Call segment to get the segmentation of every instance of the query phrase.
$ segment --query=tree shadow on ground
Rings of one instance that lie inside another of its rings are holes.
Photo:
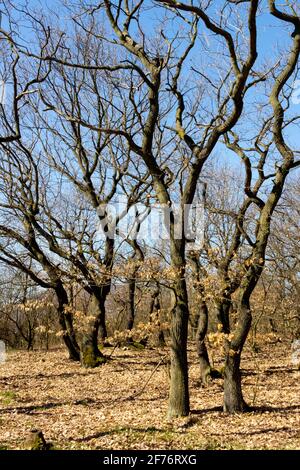
[[[276,366],[272,366],[262,372],[267,375],[269,375],[279,373],[293,373],[298,371],[299,370],[295,367],[288,367]]]
[[[272,433],[277,432],[281,432],[286,431],[291,432],[293,431],[290,427],[284,426],[276,428],[276,427],[271,428],[271,427],[250,431],[241,431],[243,432],[236,431],[232,431],[224,433],[213,433],[210,435],[215,436],[224,436],[224,435],[228,436],[232,435],[237,436],[235,435],[247,436],[251,436],[263,434],[270,432]]]
[[[223,410],[224,409],[220,406],[214,406],[216,407],[201,409],[193,410],[189,411],[192,413],[190,414],[194,414],[198,415],[213,412],[222,412]]]
[[[250,411],[255,412],[263,413],[277,412],[282,412],[286,411],[290,412],[294,410],[299,412],[300,410],[300,403],[296,405],[289,405],[280,407],[262,406],[255,406],[250,408]]]
[[[257,412],[255,413],[286,412],[293,412],[293,409],[295,413],[300,411],[300,404],[297,405],[289,405],[285,407],[257,406],[249,406],[249,409],[242,414]],[[215,406],[215,407],[196,410],[191,410],[191,414],[199,415],[208,413],[219,412],[223,412],[223,410],[222,406]],[[225,411],[224,414],[225,416]]]
[[[88,399],[77,400],[73,402],[67,401],[69,402],[49,402],[35,405],[23,406],[11,407],[0,410],[0,414],[8,413],[27,414],[35,414],[37,412],[54,408],[67,405],[85,405],[87,406],[91,404],[98,404],[99,402],[93,399],[87,398]]]
[[[70,441],[79,442],[86,442],[93,439],[97,439],[106,436],[128,432],[145,433],[151,433],[155,432],[166,433],[171,432],[167,429],[163,429],[155,427],[144,428],[124,427],[119,427],[105,431],[102,431],[94,434],[83,437],[77,438],[71,438]]]
[[[0,379],[0,383],[4,383],[5,384],[11,381],[18,380],[42,379],[44,379],[69,378],[77,376],[88,375],[88,374],[87,370],[83,369],[82,370],[71,372],[66,372],[58,373],[50,374],[52,373],[46,374],[40,373],[33,375],[16,375],[12,377],[10,376],[1,377]]]

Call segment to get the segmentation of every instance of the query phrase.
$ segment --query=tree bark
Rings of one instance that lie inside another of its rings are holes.
[[[160,309],[160,305],[159,298],[157,297],[155,302],[155,306],[156,316],[159,321],[159,329],[157,341],[158,341],[158,345],[159,347],[163,347],[167,345],[166,344],[164,332],[161,328],[159,317],[159,313],[158,313]]]
[[[128,284],[128,294],[129,296],[127,316],[127,329],[131,331],[134,325],[135,313],[135,296],[136,284],[135,279],[131,279]]]
[[[111,276],[111,272],[114,260],[114,234],[112,234],[112,238],[107,237],[105,245],[105,254],[103,262],[109,274],[106,278],[104,285],[102,285],[100,289],[99,304],[100,321],[99,324],[99,334],[100,338],[103,343],[107,337],[106,318],[106,312],[105,303],[108,296],[111,290],[111,285],[112,281]]]
[[[228,342],[226,354],[224,377],[224,403],[223,408],[225,412],[233,413],[238,412],[244,412],[249,408],[243,397],[242,390],[240,365],[241,353],[249,331],[250,330],[252,318],[249,301],[251,290],[247,290],[241,292],[241,293],[238,305],[238,325],[234,337],[231,342]]]
[[[27,349],[28,351],[33,350],[33,346],[35,333],[33,328],[32,327],[32,326],[29,321],[28,324],[28,332]]]
[[[91,297],[91,312],[94,317],[94,321],[92,325],[90,334],[86,336],[89,336],[94,339],[92,340],[95,345],[97,345],[99,339],[103,344],[107,337],[106,320],[106,315],[105,302],[107,294],[102,288],[99,289],[95,289]]]
[[[160,291],[158,283],[152,295],[151,310],[151,317],[157,321],[158,321],[158,327],[159,329],[157,339],[157,345],[161,347],[165,346],[166,345],[163,331],[160,327],[160,323],[159,312],[161,307],[160,305],[160,301],[159,297]]]
[[[212,376],[211,374],[212,370],[210,365],[208,353],[205,342],[205,338],[207,333],[208,325],[208,310],[207,305],[205,299],[205,291],[201,278],[199,258],[198,254],[193,252],[189,254],[189,258],[192,263],[195,278],[194,287],[200,297],[199,300],[199,306],[197,314],[194,320],[198,323],[193,327],[196,328],[196,332],[195,336],[196,342],[196,347],[199,360],[200,368],[200,376],[202,385],[207,385],[209,380]]]
[[[100,333],[100,337],[103,341],[107,337],[105,319],[105,308],[101,290],[94,293],[91,298],[91,308],[94,319],[92,323],[89,328],[89,331],[84,333],[82,338],[81,345],[80,357],[81,363],[84,367],[89,368],[94,368],[102,364],[106,361],[105,357],[99,349],[98,344],[99,333]]]
[[[94,325],[90,332],[84,335],[83,336],[81,344],[80,358],[82,366],[86,368],[94,368],[106,362],[105,356],[101,352],[98,347],[98,325],[94,324]]]
[[[230,327],[229,316],[231,304],[231,300],[226,298],[222,300],[217,302],[216,307],[216,315],[218,323],[222,325],[222,332],[226,334],[230,334]]]
[[[80,361],[80,349],[76,339],[76,337],[73,325],[72,314],[65,312],[65,308],[68,304],[68,295],[61,282],[58,282],[55,291],[58,303],[57,309],[59,322],[63,333],[63,340],[68,350],[70,359],[76,361]]]
[[[200,316],[198,311],[196,314],[192,315],[190,315],[189,319],[191,330],[191,339],[197,341],[197,333],[199,322],[199,318]]]
[[[136,264],[133,269],[131,276],[128,283],[128,291],[129,297],[128,310],[127,325],[127,329],[131,331],[134,325],[135,315],[135,306],[136,284],[136,277],[139,270],[139,264]],[[144,254],[139,244],[135,238],[131,239],[126,239],[127,243],[134,249],[132,259],[138,262],[144,261]],[[135,236],[139,233],[140,227],[140,221],[137,225]],[[129,342],[132,342],[132,339],[129,339]]]
[[[105,301],[102,297],[98,300],[99,318],[99,327],[98,336],[99,338],[101,343],[104,343],[108,335],[107,336],[106,318],[106,314]],[[106,300],[106,295],[105,298]]]
[[[171,257],[172,265],[177,273],[177,278],[174,284],[175,304],[172,311],[170,332],[171,340],[170,371],[170,384],[169,399],[168,416],[172,418],[174,417],[187,416],[190,410],[189,405],[188,371],[187,350],[188,324],[189,313],[188,306],[188,299],[185,276],[185,258],[184,254],[185,248],[185,244],[183,240],[171,240]]]
[[[230,351],[226,358],[225,368],[224,383],[224,406],[223,408],[225,412],[233,413],[238,412],[244,412],[249,408],[245,401],[243,397],[242,390],[241,380],[240,363],[240,353],[230,350]]]
[[[201,381],[203,385],[207,385],[211,374],[211,368],[208,354],[205,342],[205,338],[207,333],[208,323],[208,311],[206,303],[203,298],[200,302],[199,311],[199,315],[197,331],[196,336],[196,344],[197,352],[199,360],[200,368],[200,375]]]

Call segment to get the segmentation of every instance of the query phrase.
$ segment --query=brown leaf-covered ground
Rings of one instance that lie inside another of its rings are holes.
[[[243,380],[245,396],[249,404],[254,406],[254,411],[244,414],[228,415],[221,412],[222,398],[222,379],[215,380],[208,388],[199,388],[197,359],[193,349],[189,351],[190,367],[191,415],[188,419],[179,419],[171,422],[166,419],[168,388],[168,370],[164,360],[167,350],[148,350],[116,349],[108,363],[97,369],[86,370],[68,360],[64,350],[45,352],[10,352],[6,363],[0,365],[0,448],[17,449],[23,448],[29,429],[41,428],[47,440],[52,442],[55,449],[300,449],[300,372],[290,364],[290,346],[283,343],[265,346],[259,353],[253,353],[249,347],[243,355]],[[107,354],[111,354],[113,350],[107,349]]]

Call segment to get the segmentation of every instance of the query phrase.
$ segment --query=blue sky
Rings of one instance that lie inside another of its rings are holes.
[[[284,62],[287,60],[287,52],[293,39],[289,36],[292,32],[292,26],[283,27],[282,22],[273,17],[269,14],[268,9],[267,0],[261,1],[261,10],[258,16],[258,48],[259,56],[254,69],[259,70],[266,61],[273,63],[280,59]],[[47,16],[47,10],[53,11],[57,16],[55,21],[59,21],[61,28],[68,28],[66,18],[69,18],[70,12],[66,11],[62,5],[62,0],[51,0],[51,2],[43,0],[29,0],[28,4],[30,8],[35,8],[43,10]],[[142,23],[146,33],[152,34],[155,26],[155,19],[160,18],[161,12],[166,10],[158,8],[146,10],[142,19]],[[289,126],[288,137],[289,141],[295,148],[299,148],[299,138],[300,132],[299,125]],[[215,47],[214,36],[209,37],[209,33],[202,23],[200,22],[199,35],[208,38],[208,48],[211,41],[212,43],[212,48]],[[224,4],[224,0],[216,0],[212,3],[211,10],[215,15],[218,10]],[[29,42],[31,38],[30,32],[28,28],[22,27],[21,32],[24,40]],[[237,12],[245,12],[248,8],[247,2],[237,7]],[[231,159],[233,164],[239,165],[238,159],[231,156],[231,152],[227,152],[227,158]],[[292,111],[300,114],[300,104],[292,104]],[[254,88],[248,95],[248,102],[255,98],[256,89]],[[236,28],[235,21],[237,18],[233,17],[232,25],[230,24],[232,34],[235,34]],[[143,3],[145,7],[151,7],[153,4],[152,0],[147,0]],[[191,53],[190,60],[194,60],[197,56],[197,49]],[[225,149],[217,146],[215,153],[217,155]],[[15,2],[14,4],[22,6],[25,2],[23,0]],[[180,21],[176,20],[173,26],[179,25]],[[171,16],[173,14],[167,13]]]

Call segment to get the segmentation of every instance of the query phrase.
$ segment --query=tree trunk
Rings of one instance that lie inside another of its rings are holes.
[[[249,408],[244,400],[242,392],[240,365],[241,353],[249,331],[250,329],[252,319],[249,302],[250,292],[242,292],[238,304],[238,324],[233,338],[231,342],[228,342],[226,354],[224,377],[224,403],[223,407],[225,412],[233,413],[246,411]]]
[[[163,347],[166,345],[163,331],[160,327],[160,319],[159,314],[161,306],[160,305],[160,301],[159,297],[160,291],[158,284],[152,295],[151,312],[151,317],[157,321],[159,330],[158,332],[157,343],[158,346]]]
[[[136,284],[135,279],[131,279],[128,284],[128,292],[129,296],[127,320],[127,329],[131,331],[133,327],[134,323],[135,315],[135,296]]]
[[[80,361],[80,349],[77,342],[73,325],[72,317],[70,313],[65,312],[65,306],[68,305],[68,298],[67,293],[61,283],[58,284],[55,290],[58,302],[58,307],[57,309],[59,321],[63,334],[63,340],[68,350],[70,359],[76,361]]]
[[[102,298],[99,302],[99,310],[100,314],[99,321],[99,326],[98,337],[101,343],[105,343],[105,341],[108,335],[107,336],[106,319],[106,315],[105,300],[104,302]]]
[[[106,360],[104,356],[101,352],[98,347],[98,326],[95,324],[90,332],[84,335],[82,339],[81,345],[80,358],[82,366],[86,368],[94,368],[106,362]]]
[[[175,305],[172,311],[170,334],[171,338],[170,371],[170,385],[169,398],[168,417],[174,417],[187,416],[190,410],[189,405],[188,372],[187,349],[188,323],[189,312],[188,309],[188,298],[186,285],[186,281],[184,276],[185,272],[184,244],[182,240],[177,243],[171,240],[171,256],[172,264],[177,273],[177,278],[174,284]]]
[[[197,334],[199,322],[199,318],[200,316],[198,311],[197,313],[189,317],[191,318],[189,318],[191,329],[191,339],[197,341]]]
[[[28,334],[27,345],[27,349],[28,351],[33,350],[34,336],[35,336],[34,325],[33,327],[28,319]]]
[[[76,336],[73,324],[73,320],[72,315],[70,312],[64,312],[64,318],[66,327],[72,348],[73,351],[72,356],[74,356],[69,358],[78,361],[80,360],[80,349],[76,339]],[[75,354],[73,354],[74,352],[75,350]]]
[[[296,326],[294,330],[293,338],[296,340],[299,340],[300,338],[300,315],[299,313],[296,319]]]
[[[240,353],[234,351],[230,349],[228,354],[226,358],[224,378],[224,411],[229,413],[242,412],[246,411],[249,407],[244,400],[242,392],[241,380],[240,363]]]
[[[197,314],[195,315],[194,322],[197,321],[197,323],[191,326],[196,330],[195,336],[197,352],[200,366],[200,376],[202,385],[207,385],[209,380],[212,376],[212,370],[210,365],[209,358],[205,342],[205,338],[207,333],[208,323],[208,310],[205,298],[205,291],[201,276],[201,267],[199,261],[199,256],[195,253],[189,253],[189,258],[192,263],[195,279],[194,288],[198,293],[199,297],[199,306]]]
[[[99,338],[100,343],[104,343],[107,337],[106,318],[106,307],[105,309],[106,292],[103,292],[102,288],[95,290],[92,296],[91,301],[91,313],[94,315],[95,319],[92,329],[96,332],[97,336],[97,342]]]
[[[113,264],[114,258],[114,233],[110,233],[112,234],[106,238],[105,247],[105,254],[104,258],[103,263],[107,270],[107,274],[104,278],[104,281],[102,286],[96,288],[94,292],[96,296],[94,300],[98,314],[98,318],[95,326],[98,327],[98,337],[103,345],[107,337],[106,318],[106,309],[105,305],[106,299],[111,289],[111,272]]]
[[[28,338],[27,345],[27,351],[29,351],[33,350],[33,339],[31,336]]]
[[[134,326],[135,314],[135,305],[136,283],[136,277],[139,270],[139,265],[138,263],[135,265],[128,283],[129,295],[128,313],[127,322],[127,328],[130,332]],[[135,238],[133,239],[126,239],[127,243],[132,247],[134,251],[133,254],[132,259],[138,262],[144,261],[144,254],[140,246]],[[139,234],[140,227],[140,223],[138,223],[135,235]],[[130,337],[129,342],[132,342],[132,339]]]
[[[64,315],[63,313],[59,312],[59,321],[63,334],[63,340],[68,350],[69,354],[69,359],[71,360],[78,361],[80,360],[80,356],[79,347],[76,340],[76,343],[74,343],[73,339],[72,339],[67,330],[67,328]]]
[[[231,304],[231,300],[227,298],[223,298],[223,300],[217,302],[216,309],[216,315],[218,323],[222,325],[222,332],[226,334],[230,334],[230,327],[229,316]]]
[[[49,349],[49,334],[47,330],[46,332],[46,351],[50,350]]]
[[[187,416],[189,413],[189,401],[188,378],[187,345],[188,316],[187,295],[185,281],[179,281],[176,287],[177,304],[172,314],[171,325],[171,353],[170,376],[170,381],[169,404],[168,413],[169,417],[174,417]]]
[[[196,336],[196,342],[197,352],[199,360],[200,366],[200,373],[201,381],[203,385],[207,385],[211,374],[211,370],[208,353],[206,348],[205,339],[207,331],[208,323],[208,311],[206,303],[203,298],[200,303],[199,310],[199,315],[197,331]]]
[[[100,332],[100,339],[103,340],[107,337],[105,319],[105,308],[103,299],[100,291],[93,294],[91,298],[91,312],[93,315],[94,319],[92,323],[89,328],[89,331],[84,334],[81,343],[80,359],[83,366],[87,368],[93,368],[102,364],[107,361],[104,356],[99,349],[98,344],[98,338]]]

